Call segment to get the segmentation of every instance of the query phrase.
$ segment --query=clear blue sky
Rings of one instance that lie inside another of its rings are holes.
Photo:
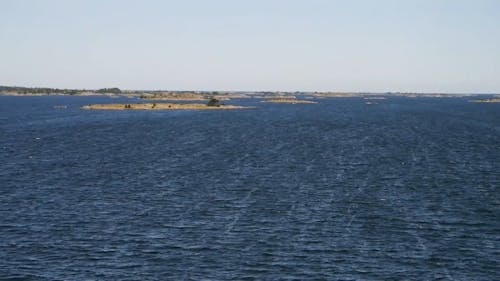
[[[41,86],[72,88],[85,88],[118,87],[126,89],[233,90],[380,91],[455,92],[500,92],[500,0],[346,0],[342,1],[328,0],[245,0],[111,1],[101,0],[72,1],[68,0],[50,1],[0,0],[0,85]]]

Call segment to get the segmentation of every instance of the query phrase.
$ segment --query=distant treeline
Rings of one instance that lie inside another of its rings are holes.
[[[95,92],[100,93],[108,93],[119,94],[123,92],[118,88],[102,88],[104,89],[100,89]]]
[[[7,92],[16,92],[22,94],[61,94],[76,95],[84,92],[107,93],[119,94],[123,92],[118,88],[105,88],[97,90],[75,89],[69,89],[47,88],[42,88],[36,87],[32,88],[28,87],[4,86],[0,86],[0,91]]]

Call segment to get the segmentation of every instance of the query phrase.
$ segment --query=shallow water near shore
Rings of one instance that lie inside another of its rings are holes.
[[[95,103],[120,103],[128,100],[103,97],[0,97],[0,279],[13,280],[499,280],[498,263],[500,256],[500,104],[469,103],[466,98],[388,98],[369,105],[361,98],[318,99],[319,104],[265,104],[256,99],[239,100],[233,104],[256,106],[255,110],[231,111],[83,111],[80,106]]]

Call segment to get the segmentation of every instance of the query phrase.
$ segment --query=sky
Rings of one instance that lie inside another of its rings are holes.
[[[95,89],[106,87],[118,87],[122,89],[281,91],[331,91],[487,93],[500,93],[500,0],[239,0],[118,1],[104,0],[69,1],[65,0],[0,0],[0,85]]]

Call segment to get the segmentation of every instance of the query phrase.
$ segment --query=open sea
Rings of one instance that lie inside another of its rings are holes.
[[[229,103],[256,106],[253,110],[221,111],[83,111],[80,106],[92,103],[136,102],[127,98],[87,97],[12,97],[0,96],[0,280],[360,280],[500,280],[500,103],[469,103],[467,98],[414,98],[392,97],[369,104],[361,98],[318,99],[319,104],[265,104],[256,99],[238,100]],[[56,105],[67,105],[66,109],[55,109]]]

